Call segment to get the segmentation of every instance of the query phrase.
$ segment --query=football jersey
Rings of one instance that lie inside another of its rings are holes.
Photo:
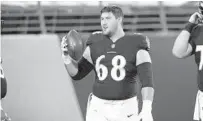
[[[192,54],[194,54],[195,58],[196,65],[197,65],[198,72],[197,75],[198,73],[197,77],[198,85],[199,90],[203,91],[203,25],[201,24],[200,24],[195,27],[194,28],[191,34],[191,36],[189,42],[191,45],[193,49]]]
[[[102,99],[117,100],[126,99],[132,97],[136,95],[136,77],[137,73],[136,62],[136,57],[137,53],[140,49],[149,50],[149,46],[147,40],[146,42],[146,37],[140,34],[125,35],[119,39],[114,43],[110,38],[106,36],[101,33],[96,33],[98,34],[92,34],[89,38],[88,44],[90,48],[90,54],[94,67],[95,73],[96,73],[95,77],[95,81],[93,87],[93,94]]]
[[[3,69],[1,63],[0,66],[0,70],[1,84],[1,99],[5,97],[7,92],[7,83],[6,79],[4,75]]]

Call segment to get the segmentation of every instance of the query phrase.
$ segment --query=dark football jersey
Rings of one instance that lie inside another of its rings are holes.
[[[196,62],[198,69],[197,67],[198,71],[197,79],[198,83],[198,87],[202,92],[203,90],[203,25],[201,24],[200,24],[195,27],[194,28],[191,34],[191,36],[189,42],[191,45],[193,49],[192,54],[194,54],[195,58],[195,62]]]
[[[7,82],[5,77],[4,74],[2,66],[0,64],[0,70],[1,84],[1,99],[5,97],[7,92]]]
[[[117,40],[115,43],[109,38],[101,33],[97,33],[90,36],[88,40],[89,40],[89,45],[91,54],[91,58],[93,62],[95,73],[96,71],[95,82],[93,86],[93,94],[103,99],[116,100],[126,99],[132,97],[136,95],[136,78],[135,80],[137,73],[136,62],[136,58],[137,52],[141,49],[149,50],[149,47],[145,36],[138,34],[126,35]]]

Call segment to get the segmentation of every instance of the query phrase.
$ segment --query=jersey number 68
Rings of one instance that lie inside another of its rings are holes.
[[[114,79],[116,81],[120,81],[124,79],[126,74],[125,68],[124,68],[126,64],[126,60],[123,56],[119,55],[115,55],[117,56],[113,57],[112,62],[112,66],[113,66],[110,73],[113,80]],[[95,67],[96,69],[97,75],[100,81],[102,81],[106,79],[108,75],[108,69],[105,65],[101,64],[101,60],[105,59],[105,55],[101,55],[101,56],[97,58]],[[119,71],[119,75],[118,73]]]

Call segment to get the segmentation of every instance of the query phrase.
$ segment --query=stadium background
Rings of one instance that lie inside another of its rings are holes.
[[[94,31],[100,30],[99,17],[99,11],[105,3],[101,2],[96,6],[90,6],[83,3],[79,5],[59,5],[55,2],[50,5],[41,5],[39,2],[34,5],[24,6],[4,4],[2,1],[1,6],[1,20],[3,20],[1,35],[1,46],[3,61],[3,65],[8,82],[8,93],[6,98],[3,102],[3,106],[14,121],[71,121],[75,120],[80,121],[85,114],[86,106],[88,95],[91,91],[91,87],[93,82],[94,72],[90,73],[86,78],[80,81],[72,83],[64,68],[63,63],[60,57],[60,51],[59,44],[61,37],[71,29],[75,29],[80,32],[85,41],[89,34]],[[151,43],[151,49],[153,65],[155,86],[156,92],[153,107],[153,112],[155,121],[189,121],[192,119],[196,93],[196,68],[192,57],[185,60],[180,60],[173,57],[171,50],[175,39],[177,35],[184,26],[191,14],[197,10],[196,6],[196,2],[186,2],[178,6],[169,6],[160,2],[156,5],[136,5],[136,1],[134,4],[118,4],[123,8],[125,16],[124,23],[124,29],[127,33],[140,32],[150,37]]]

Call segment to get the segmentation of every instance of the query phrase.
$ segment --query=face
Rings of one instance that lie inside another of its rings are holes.
[[[199,4],[199,11],[203,16],[203,1],[200,1]]]
[[[118,27],[119,21],[114,15],[112,12],[105,12],[101,14],[101,24],[102,30],[104,35],[108,35],[111,36],[116,31]]]

